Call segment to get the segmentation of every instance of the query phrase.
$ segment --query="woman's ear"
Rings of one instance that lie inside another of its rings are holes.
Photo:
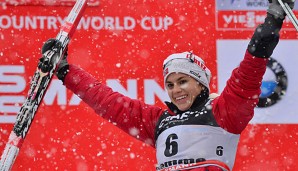
[[[198,85],[201,87],[202,91],[206,89],[206,87],[202,84],[199,82],[198,81]]]

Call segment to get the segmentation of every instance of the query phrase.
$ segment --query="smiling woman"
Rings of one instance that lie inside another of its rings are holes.
[[[202,91],[203,90],[204,92],[205,87],[198,82],[193,78],[192,77],[185,74],[179,73],[172,73],[167,77],[166,81],[166,85],[165,85],[169,96],[172,102],[177,106],[179,110],[184,111],[190,108],[193,103],[195,99]]]

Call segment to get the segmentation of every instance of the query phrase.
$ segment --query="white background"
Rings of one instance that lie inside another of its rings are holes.
[[[255,108],[255,115],[251,122],[252,123],[298,123],[298,58],[298,40],[280,40],[272,56],[275,59],[282,65],[285,70],[287,74],[288,80],[288,85],[286,93],[281,100],[272,106],[265,108]],[[230,76],[232,71],[235,67],[239,65],[240,61],[243,59],[246,49],[249,40],[217,40],[217,52],[218,82],[218,86],[219,94],[223,89],[227,80]]]

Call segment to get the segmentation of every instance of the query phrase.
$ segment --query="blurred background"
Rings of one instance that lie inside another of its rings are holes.
[[[191,51],[203,58],[212,73],[211,92],[220,93],[231,73],[243,57],[249,40],[258,24],[264,21],[268,4],[267,0],[217,0],[213,1],[193,0],[182,1],[178,0],[159,0],[107,1],[90,0],[88,6],[69,45],[69,62],[81,67],[114,89],[132,98],[144,100],[147,104],[155,104],[165,108],[164,101],[168,99],[163,85],[162,62],[168,55],[178,52]],[[58,79],[54,77],[42,102],[12,170],[66,170],[94,171],[99,170],[140,170],[155,171],[155,149],[133,138],[99,116],[76,96],[65,88]],[[252,121],[241,135],[234,171],[271,170],[277,171],[290,170],[297,170],[298,152],[298,108],[297,69],[298,57],[297,51],[298,43],[298,33],[286,17],[281,34],[281,40],[272,57],[272,62],[268,64],[262,87],[261,101],[265,101],[267,105],[260,104]],[[25,99],[41,53],[41,47],[46,40],[56,36],[62,23],[74,4],[76,0],[0,0],[0,155],[2,153],[15,121],[16,115]],[[297,15],[297,2],[293,11]]]

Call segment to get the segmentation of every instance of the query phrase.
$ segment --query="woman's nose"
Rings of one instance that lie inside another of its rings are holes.
[[[181,91],[181,87],[179,85],[175,84],[174,85],[173,92],[180,92]]]

